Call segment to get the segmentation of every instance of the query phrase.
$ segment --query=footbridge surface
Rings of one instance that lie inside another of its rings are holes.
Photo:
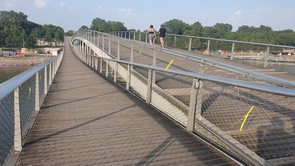
[[[189,134],[180,126],[171,121],[153,108],[127,91],[117,87],[116,85],[90,69],[73,55],[68,42],[65,46],[64,58],[54,80],[47,97],[41,109],[38,117],[31,131],[20,155],[17,165],[237,165],[235,162],[214,148]]]
[[[144,42],[121,37],[91,30],[80,30],[72,37],[66,37],[64,45],[64,52],[53,61],[46,63],[44,67],[24,75],[30,79],[12,85],[8,82],[0,86],[0,163],[22,165],[289,165],[295,164],[295,75],[287,72],[240,63],[238,60],[206,55],[197,51],[178,49],[168,47],[164,48]],[[267,57],[263,65],[271,65]],[[2,89],[9,86],[7,93]]]

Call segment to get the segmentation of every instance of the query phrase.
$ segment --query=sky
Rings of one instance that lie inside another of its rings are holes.
[[[188,24],[192,24],[199,21],[203,26],[212,26],[218,23],[227,23],[232,25],[234,31],[243,25],[258,27],[261,25],[270,26],[274,31],[290,29],[295,31],[295,0],[0,0],[0,10],[22,12],[28,16],[28,20],[42,25],[47,24],[51,24],[62,27],[65,31],[72,30],[77,31],[82,25],[90,26],[93,19],[98,18],[108,21],[118,21],[123,23],[127,29],[146,30],[150,25],[154,25],[156,29],[162,24],[173,19],[178,19]]]

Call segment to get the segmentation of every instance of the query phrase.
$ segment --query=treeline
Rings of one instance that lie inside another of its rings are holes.
[[[213,26],[203,26],[200,22],[196,22],[191,25],[177,19],[173,19],[168,21],[163,23],[163,24],[167,30],[167,33],[172,34],[184,35],[204,37],[215,38],[244,41],[251,42],[256,42],[272,44],[284,45],[291,46],[295,46],[295,33],[293,30],[289,30],[275,31],[270,27],[262,25],[259,27],[248,26],[246,25],[239,27],[237,31],[233,31],[233,26],[229,24],[225,23],[218,23]],[[89,28],[85,25],[80,28],[83,29],[88,29],[95,30],[103,32],[122,31],[126,31],[127,29],[123,23],[114,21],[106,21],[99,18],[94,18]],[[135,29],[129,29],[129,31],[135,31]]]
[[[295,46],[295,31],[291,30],[274,31],[271,27],[269,27],[262,25],[258,27],[248,26],[245,25],[240,27],[235,31],[233,31],[233,26],[229,24],[223,23],[218,23],[213,26],[202,26],[201,22],[196,22],[190,25],[182,21],[177,19],[173,19],[162,24],[166,27],[168,33],[174,34],[194,36],[214,38],[243,41],[252,42],[272,44],[292,46]],[[252,45],[236,45],[236,50],[256,50],[256,51],[265,49],[265,47],[256,46]],[[213,42],[212,45],[215,49],[230,50],[231,48],[231,43],[224,44],[220,44],[220,42]],[[181,44],[177,47],[188,48],[188,41],[186,40],[178,43]],[[198,49],[202,49],[203,45],[199,42],[195,42],[192,46]]]
[[[31,48],[35,46],[36,44],[37,39],[41,39],[48,42],[59,41],[63,41],[64,36],[65,32],[64,31],[61,27],[53,25],[40,25],[33,22],[27,20],[27,16],[23,13],[22,12],[8,11],[0,11],[0,47],[12,47],[21,48],[23,47],[27,48]]]
[[[226,39],[243,41],[254,42],[292,46],[295,46],[295,32],[292,30],[287,30],[275,31],[270,27],[262,25],[259,27],[247,26],[245,25],[238,28],[238,30],[234,31],[232,25],[224,23],[218,23],[213,26],[203,26],[200,22],[196,22],[190,25],[178,19],[173,19],[163,23],[169,34],[173,34],[194,36]],[[0,11],[0,47],[16,47],[20,48],[22,47],[31,48],[35,46],[38,38],[48,42],[59,41],[63,41],[64,35],[73,35],[74,31],[72,30],[65,33],[62,27],[51,25],[40,25],[27,20],[27,16],[23,12],[5,11]],[[114,21],[108,21],[98,18],[94,18],[89,28],[84,25],[79,29],[89,29],[103,32],[122,31],[135,31],[135,29],[127,29],[122,22]],[[187,41],[184,41],[180,47],[187,47],[188,45]],[[196,44],[195,47],[203,47]],[[218,42],[212,45],[218,45]]]
[[[229,24],[223,23],[218,23],[213,26],[202,26],[201,22],[196,22],[190,25],[178,19],[174,19],[163,23],[169,33],[183,35],[199,36],[202,37],[219,38],[251,42],[258,42],[272,44],[286,45],[291,46],[295,46],[295,32],[292,30],[273,31],[271,27],[269,27],[262,25],[259,27],[248,26],[246,25],[239,27],[237,31],[233,31],[233,26]]]
[[[81,29],[89,29],[102,32],[109,33],[107,32],[120,31],[127,31],[127,29],[124,25],[124,23],[116,21],[107,21],[103,19],[98,18],[94,18],[90,26],[90,28],[85,25],[81,26],[80,30]]]

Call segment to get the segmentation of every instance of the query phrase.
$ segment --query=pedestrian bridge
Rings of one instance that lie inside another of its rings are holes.
[[[192,50],[191,45],[187,51],[168,47],[162,48],[155,45],[151,46],[146,42],[133,39],[128,35],[109,34],[93,31],[79,31],[72,37],[66,37],[62,54],[0,85],[0,163],[4,165],[189,165],[279,165],[295,163],[295,119],[295,76],[286,72],[279,72],[270,68],[262,68],[235,61],[232,54],[230,59],[211,56]],[[269,65],[267,60],[262,64]]]

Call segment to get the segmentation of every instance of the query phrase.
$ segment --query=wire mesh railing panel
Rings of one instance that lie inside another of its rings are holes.
[[[189,102],[191,91],[192,82],[192,78],[190,78],[183,76],[178,75],[165,72],[156,72],[156,77],[155,84],[174,97],[180,101],[188,107],[189,106]]]
[[[153,64],[153,60],[154,50],[149,48],[147,48],[143,46],[134,44],[133,47],[133,62],[138,63],[144,64],[151,65]]]
[[[36,94],[35,87],[35,76],[33,76],[21,85],[19,89],[19,99],[20,109],[21,127],[21,131],[23,131],[31,115],[35,109],[35,92]]]
[[[211,143],[231,153],[236,154],[242,160],[246,160],[252,163],[264,163],[264,160],[274,160],[288,158],[295,158],[295,109],[295,97],[286,92],[282,85],[285,85],[284,80],[265,77],[259,74],[251,73],[234,68],[212,61],[174,52],[168,49],[151,46],[145,43],[140,43],[123,39],[114,38],[113,44],[112,48],[117,48],[115,52],[120,49],[120,60],[124,61],[120,66],[122,76],[125,80],[121,81],[127,88],[129,82],[131,86],[129,90],[139,94],[143,99],[152,100],[147,102],[151,104],[184,126],[188,125],[188,113],[191,102],[191,96],[192,92],[196,92],[196,99],[197,115],[194,130]],[[195,38],[192,43],[195,48],[200,48],[209,43]],[[212,50],[219,47],[223,42],[216,42],[211,42]],[[193,79],[198,79],[197,87],[192,88]],[[153,80],[148,79],[148,70],[152,70],[152,76]],[[132,66],[130,74],[127,66],[130,61]],[[230,49],[232,45],[228,43],[222,46]],[[113,71],[115,67],[109,67],[109,71]],[[111,73],[109,77],[113,78],[115,76]],[[120,45],[118,50],[118,41],[115,40],[119,40]],[[103,65],[106,65],[105,60],[103,60]],[[284,95],[279,95],[275,93],[286,94]],[[106,72],[104,66],[102,71]],[[198,42],[203,42],[199,46]],[[183,47],[188,47],[184,43]],[[198,111],[202,111],[200,116]],[[132,79],[128,80],[129,75]],[[274,93],[269,93],[273,90]]]
[[[202,109],[202,116],[219,128],[227,133],[254,152],[266,160],[292,156],[295,156],[294,146],[295,140],[294,128],[295,110],[295,98],[263,92],[219,84],[204,82]]]
[[[14,97],[13,92],[11,93],[2,99],[0,101],[0,165],[2,165],[5,161],[7,157],[13,146],[14,134],[14,104],[13,106]]]

